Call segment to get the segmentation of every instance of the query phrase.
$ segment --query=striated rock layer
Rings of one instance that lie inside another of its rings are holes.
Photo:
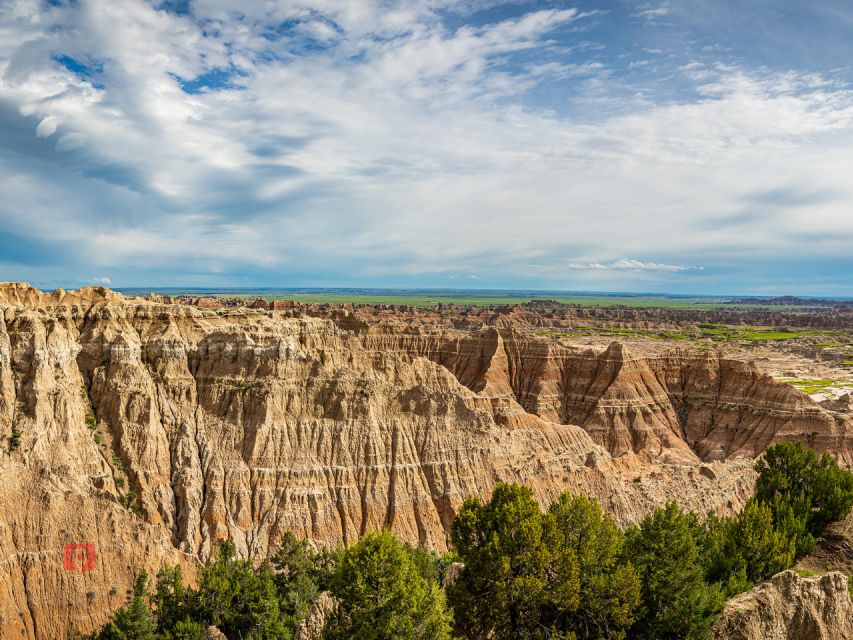
[[[63,638],[75,628],[85,632],[102,624],[123,599],[139,567],[154,572],[164,563],[182,563],[191,578],[195,560],[206,558],[218,540],[232,539],[242,554],[262,558],[286,529],[324,545],[352,541],[368,530],[388,526],[405,540],[445,549],[450,522],[466,494],[488,495],[498,481],[524,482],[544,504],[566,489],[595,495],[621,524],[631,523],[668,498],[700,511],[735,512],[753,490],[752,457],[775,438],[808,437],[817,445],[847,456],[847,417],[819,407],[797,391],[776,385],[744,364],[682,354],[655,360],[633,357],[617,344],[602,353],[573,353],[509,329],[474,332],[369,325],[346,313],[332,320],[267,310],[215,310],[121,298],[109,291],[36,294],[16,284],[11,293],[0,286],[0,558],[0,638]],[[64,569],[64,544],[95,544],[97,565],[86,572]]]
[[[849,411],[834,411],[824,408],[796,389],[760,373],[753,364],[722,358],[712,351],[701,354],[675,350],[660,356],[634,356],[617,342],[604,351],[575,350],[507,328],[488,328],[471,333],[410,326],[399,332],[390,323],[356,324],[347,315],[334,319],[341,327],[356,331],[367,348],[374,350],[393,350],[413,356],[424,356],[450,369],[461,383],[481,395],[509,398],[520,404],[525,411],[552,422],[581,425],[595,441],[616,457],[629,452],[676,455],[686,460],[722,460],[759,455],[771,442],[785,439],[806,441],[817,450],[834,452],[845,464],[853,464],[853,422]]]
[[[718,640],[788,640],[792,639],[825,640],[853,640],[853,605],[848,588],[848,578],[842,572],[832,572],[819,577],[801,578],[795,571],[785,571],[774,576],[769,580],[734,598],[727,604],[716,626],[714,636]]]

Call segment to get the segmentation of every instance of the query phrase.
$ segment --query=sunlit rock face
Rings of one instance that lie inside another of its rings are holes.
[[[731,600],[727,605],[716,625],[714,636],[715,640],[788,640],[794,638],[817,640],[850,640],[853,636],[853,605],[848,588],[848,576],[839,572],[832,572],[822,576],[803,578],[793,571],[784,571]]]
[[[634,357],[617,343],[603,351],[572,352],[506,326],[472,330],[362,322],[344,313],[332,319],[305,316],[290,309],[222,310],[128,298],[100,288],[44,294],[17,284],[0,287],[0,548],[0,638],[61,638],[102,625],[119,605],[141,567],[153,574],[164,563],[184,565],[188,577],[221,539],[232,539],[242,555],[264,558],[284,531],[293,531],[319,545],[353,541],[366,531],[388,526],[403,539],[444,550],[452,518],[467,494],[487,496],[498,481],[527,483],[544,505],[565,489],[596,496],[620,524],[628,524],[670,498],[699,511],[733,512],[740,508],[753,487],[752,457],[775,439],[808,437],[817,447],[848,456],[846,414],[824,410],[794,389],[774,383],[748,365],[711,356]],[[67,569],[65,544],[94,545],[95,565],[86,571],[75,559]]]

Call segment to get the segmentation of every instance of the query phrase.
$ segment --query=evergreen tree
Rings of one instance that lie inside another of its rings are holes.
[[[797,442],[781,442],[768,448],[755,466],[760,475],[756,483],[755,499],[771,507],[776,527],[787,536],[794,539],[797,556],[808,554],[814,546],[816,538],[829,523],[842,519],[853,505],[853,474],[840,468],[834,459],[827,453],[818,459],[814,451]]]
[[[97,640],[158,640],[156,621],[150,610],[147,600],[146,588],[148,576],[144,571],[136,581],[130,602],[124,607],[115,612],[112,621],[105,626],[99,633],[91,637]]]
[[[158,573],[154,593],[151,599],[155,610],[158,623],[158,631],[162,634],[167,631],[174,629],[178,623],[196,614],[196,593],[184,585],[182,571],[180,566],[169,567],[165,566]]]
[[[294,628],[309,610],[313,601],[327,585],[331,562],[329,553],[315,553],[305,539],[298,539],[292,533],[288,532],[283,535],[280,546],[270,560],[276,571],[274,581],[279,600],[280,612],[285,625]]]
[[[704,571],[696,541],[700,526],[695,514],[685,514],[673,501],[644,518],[640,526],[629,528],[626,534],[624,554],[636,567],[642,583],[642,602],[637,620],[632,628],[631,638],[647,640],[670,638],[693,640],[706,637],[724,601],[720,587],[706,585]]]
[[[163,640],[205,640],[206,634],[206,629],[205,625],[188,617],[177,622],[171,627],[164,630],[161,635]]]
[[[392,534],[387,531],[365,535],[354,545],[341,552],[330,580],[330,591],[339,603],[338,610],[331,615],[324,630],[324,639],[333,640],[450,640],[451,617],[447,609],[443,592],[437,583],[424,579],[410,550]]]
[[[795,547],[794,540],[774,528],[772,511],[770,507],[750,498],[740,515],[732,518],[718,518],[710,515],[705,524],[705,536],[703,540],[706,574],[708,581],[721,583],[727,595],[731,596],[748,589],[755,583],[765,579],[791,566],[794,560]]]
[[[569,607],[553,612],[559,627],[565,631],[574,631],[579,639],[624,638],[626,631],[634,621],[636,610],[640,602],[640,580],[633,566],[621,557],[625,535],[602,510],[597,501],[584,496],[573,496],[565,492],[550,507],[548,514],[553,522],[549,543],[551,549],[570,550],[578,562],[579,582],[578,608]]]
[[[219,548],[213,562],[201,569],[198,585],[197,619],[216,626],[229,638],[288,639],[293,635],[279,620],[279,606],[273,573],[269,565],[265,563],[255,570],[250,560],[236,558],[236,551],[233,543],[225,542]]]
[[[558,618],[563,612],[576,610],[578,606],[579,580],[577,559],[572,548],[555,546],[554,518],[545,518],[528,488],[518,485],[500,484],[495,487],[490,501],[484,505],[476,498],[467,499],[453,522],[452,542],[465,567],[456,584],[448,591],[457,621],[457,627],[464,637],[474,640],[489,638],[502,639],[556,637]]]

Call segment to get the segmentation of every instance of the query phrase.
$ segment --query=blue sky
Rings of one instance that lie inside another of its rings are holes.
[[[853,9],[847,1],[725,0],[548,2],[476,0],[316,0],[284,1],[0,0],[0,280],[26,280],[45,287],[106,283],[116,286],[328,286],[506,288],[765,294],[853,295]]]

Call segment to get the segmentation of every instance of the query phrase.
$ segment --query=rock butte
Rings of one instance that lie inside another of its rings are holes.
[[[281,304],[277,309],[210,309],[171,303],[165,298],[127,298],[101,287],[44,294],[22,283],[0,284],[0,438],[0,490],[0,638],[65,638],[72,630],[89,631],[107,622],[111,610],[121,605],[139,567],[154,573],[164,563],[182,563],[189,577],[220,539],[232,539],[241,554],[263,558],[287,529],[320,545],[354,541],[363,532],[387,526],[405,540],[444,550],[453,515],[467,494],[487,496],[498,481],[527,483],[544,504],[566,489],[596,496],[621,525],[632,522],[672,498],[692,510],[737,512],[753,489],[753,458],[774,440],[799,439],[848,463],[853,459],[850,411],[825,409],[794,388],[763,375],[754,366],[714,355],[674,351],[658,356],[634,356],[616,342],[604,350],[571,350],[519,329],[505,318],[493,324],[399,323],[342,309],[308,310]],[[68,543],[96,544],[97,569],[82,574],[63,568],[63,546]],[[122,469],[142,508],[139,517],[120,503]],[[97,436],[86,423],[90,408],[97,420]]]

